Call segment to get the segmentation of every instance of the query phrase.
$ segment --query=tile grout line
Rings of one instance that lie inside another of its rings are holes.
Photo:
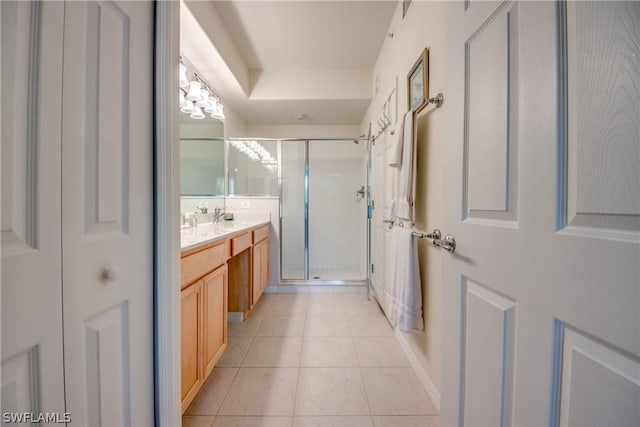
[[[253,343],[258,330],[263,321],[266,316],[266,312],[265,315],[261,318],[256,327],[255,333],[250,336],[251,340],[240,361],[237,368],[235,373],[226,390],[219,406],[215,414],[214,420],[219,416],[219,413],[223,406],[228,396],[233,384],[242,368],[242,365]],[[268,313],[268,307],[267,310]]]
[[[308,303],[305,311],[305,315],[303,319],[302,336],[301,347],[300,354],[298,362],[296,385],[294,395],[294,402],[292,411],[291,424],[293,426],[296,415],[296,412],[298,400],[298,394],[300,382],[301,374],[301,370],[302,368],[301,363],[304,347],[305,332],[306,324],[306,320],[309,313],[308,308]]]

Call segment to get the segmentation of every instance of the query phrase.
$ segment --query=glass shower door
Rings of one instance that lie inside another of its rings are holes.
[[[306,140],[288,140],[281,142],[281,177],[281,279],[286,280],[305,280],[306,266],[308,262],[306,255],[307,238],[306,231]]]
[[[367,157],[365,140],[357,143],[352,140],[310,140],[308,158],[308,234],[309,280],[334,281],[366,280],[367,204],[366,192],[367,180]]]

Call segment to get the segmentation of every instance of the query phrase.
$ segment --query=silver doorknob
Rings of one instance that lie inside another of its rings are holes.
[[[102,271],[101,275],[103,280],[107,281],[112,282],[116,281],[118,277],[118,270],[116,267],[110,266],[105,266]]]

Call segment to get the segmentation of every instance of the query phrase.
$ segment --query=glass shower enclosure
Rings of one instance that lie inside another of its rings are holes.
[[[366,140],[326,140],[311,139],[307,140],[283,140],[280,145],[281,221],[281,281],[333,284],[361,283],[367,279],[366,263],[367,225],[367,183],[368,157]]]

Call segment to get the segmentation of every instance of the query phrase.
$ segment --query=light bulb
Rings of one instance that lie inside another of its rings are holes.
[[[212,96],[211,96],[208,98],[208,102],[206,107],[204,107],[204,111],[210,114],[214,113],[216,110],[216,99]]]
[[[187,114],[190,114],[194,112],[194,105],[192,101],[188,100],[186,100],[184,107],[181,108],[180,111]]]
[[[189,85],[189,81],[188,81],[186,72],[187,70],[185,65],[181,63],[179,65],[179,86],[182,88],[187,88]]]
[[[201,83],[197,81],[191,81],[190,83],[190,87],[186,97],[190,100],[195,101],[199,101],[201,98]]]
[[[190,117],[194,119],[204,119],[205,116],[204,115],[202,111],[201,107],[200,107],[196,105],[194,111],[191,115]]]
[[[223,120],[224,118],[223,109],[222,102],[221,104],[218,100],[216,103],[215,110],[211,115],[211,117],[219,120]]]
[[[201,89],[201,98],[196,102],[196,106],[206,108],[209,104],[209,91],[205,89]]]
[[[179,93],[179,108],[181,109],[185,107],[187,102],[184,91],[180,90]]]
[[[224,115],[223,108],[224,108],[222,103],[218,101],[217,103],[218,111],[218,115],[220,120],[224,120],[225,116]]]

